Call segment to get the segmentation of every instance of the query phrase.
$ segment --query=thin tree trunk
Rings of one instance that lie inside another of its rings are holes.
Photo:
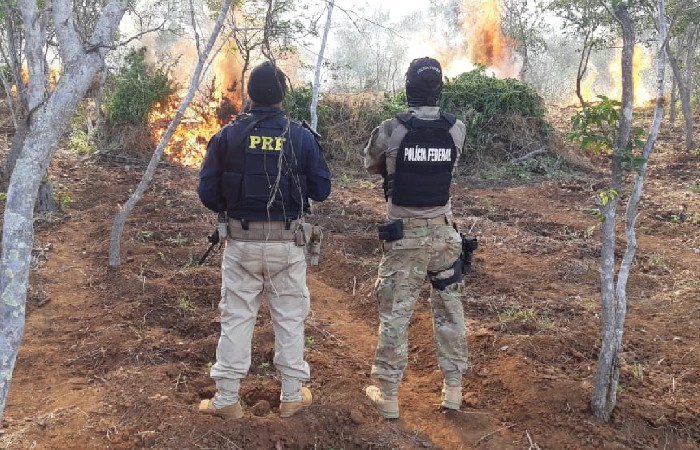
[[[677,113],[677,85],[675,77],[672,77],[672,84],[670,105],[670,110],[669,121],[672,128],[674,127],[676,119]]]
[[[227,13],[233,0],[225,0],[221,7],[217,21],[211,33],[205,48],[202,53],[198,55],[198,62],[193,72],[189,89],[167,129],[154,152],[143,176],[139,184],[129,199],[119,210],[116,214],[111,234],[108,263],[110,268],[118,269],[121,263],[120,252],[120,243],[123,230],[127,217],[133,208],[140,199],[150,183],[164,151],[171,137],[180,123],[185,111],[196,93],[197,88],[202,80],[203,70],[222,27]]]
[[[576,94],[579,100],[582,107],[586,106],[586,100],[582,97],[581,86],[582,81],[585,76],[587,70],[587,66],[591,51],[591,47],[588,43],[588,33],[584,38],[583,48],[579,63],[579,66],[577,71],[576,86]]]
[[[3,415],[18,350],[24,330],[26,300],[32,248],[34,240],[33,225],[33,211],[42,177],[46,172],[59,140],[67,128],[78,103],[88,89],[95,74],[104,64],[104,57],[112,42],[127,5],[126,1],[111,0],[104,8],[89,44],[93,47],[91,51],[86,51],[73,25],[71,1],[66,0],[53,0],[53,20],[62,59],[64,71],[52,94],[39,102],[32,108],[29,123],[29,129],[23,147],[11,176],[4,215],[2,239],[2,260],[0,270],[0,318],[2,325],[0,344],[0,423]],[[45,40],[45,35],[25,22],[25,32],[28,48],[42,47],[36,40]],[[32,0],[21,0],[21,8],[26,17],[39,22],[36,2]],[[44,73],[36,68],[44,65],[35,60],[30,60],[30,75],[30,86],[44,83],[31,79]]]
[[[626,296],[615,295],[615,249],[616,245],[615,230],[617,212],[622,186],[622,158],[628,147],[632,127],[633,95],[634,89],[632,72],[635,40],[634,25],[627,9],[626,3],[620,3],[614,13],[622,28],[623,44],[621,60],[622,88],[621,113],[618,133],[612,158],[611,187],[608,200],[602,202],[601,212],[604,220],[602,227],[603,233],[601,275],[601,302],[602,342],[595,377],[592,404],[593,415],[608,422],[615,406],[619,376],[619,353],[621,348],[626,308]]]
[[[328,36],[331,24],[332,14],[335,0],[329,0],[327,7],[328,7],[327,16],[318,57],[314,75],[314,79],[312,101],[310,106],[311,122],[311,127],[313,130],[317,130],[318,121],[317,108],[319,98],[320,82],[320,75]]]
[[[28,132],[28,126],[25,120],[20,120],[13,136],[11,143],[10,150],[6,156],[2,170],[2,190],[6,192],[10,177],[13,171],[20,153],[24,145],[24,142]]]
[[[691,90],[691,86],[687,86],[684,79],[678,63],[669,44],[667,43],[665,48],[669,63],[672,69],[674,77],[677,87],[681,104],[681,110],[682,110],[685,122],[686,136],[685,142],[687,151],[693,148],[693,121],[690,94]]]
[[[684,83],[687,88],[688,103],[691,104],[692,91],[694,84],[694,73],[695,67],[694,63],[698,33],[698,25],[688,26],[687,33],[686,50]],[[690,120],[686,119],[686,150],[691,150],[695,147],[694,136],[694,126],[692,116],[692,107],[689,114]]]
[[[50,178],[47,172],[41,180],[37,197],[36,206],[36,213],[44,213],[58,211],[58,205],[53,194],[53,186]]]
[[[96,92],[95,97],[94,111],[95,119],[95,125],[93,130],[102,130],[105,124],[105,116],[102,109],[102,104],[104,100],[106,80],[107,80],[108,70],[105,66],[100,73],[99,78],[99,85]],[[93,136],[89,134],[89,138],[93,139]],[[90,120],[89,116],[87,120]]]

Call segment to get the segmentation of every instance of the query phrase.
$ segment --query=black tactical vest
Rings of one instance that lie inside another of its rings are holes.
[[[299,126],[286,120],[276,120],[268,116],[261,119],[248,117],[238,119],[229,128],[226,141],[227,145],[222,182],[222,190],[226,199],[228,217],[236,219],[281,221],[301,217],[306,206],[307,186],[305,174],[299,173],[298,154],[292,149],[290,128]]]
[[[455,116],[442,113],[437,120],[420,119],[409,113],[403,113],[395,116],[408,130],[398,149],[395,173],[388,175],[385,185],[385,197],[391,196],[394,205],[409,207],[429,207],[444,206],[448,201],[453,168],[457,157],[457,148],[449,131],[456,121]]]

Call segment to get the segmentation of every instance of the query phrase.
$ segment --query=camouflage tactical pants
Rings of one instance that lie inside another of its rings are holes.
[[[407,364],[408,356],[407,336],[409,324],[421,287],[430,271],[436,279],[449,278],[453,273],[452,266],[461,253],[461,237],[450,225],[420,227],[404,229],[404,239],[384,244],[384,255],[379,266],[376,292],[379,305],[379,333],[377,350],[370,375],[375,379],[398,386]],[[431,286],[430,299],[433,323],[433,333],[438,355],[438,364],[447,378],[461,377],[467,368],[466,328],[461,297],[462,282],[450,285],[441,291]]]

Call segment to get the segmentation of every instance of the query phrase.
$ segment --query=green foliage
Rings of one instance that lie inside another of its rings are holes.
[[[57,201],[59,209],[60,210],[64,210],[66,206],[68,206],[73,200],[69,193],[59,193],[57,197]]]
[[[443,111],[455,114],[467,126],[467,141],[464,149],[489,149],[485,154],[471,159],[475,162],[491,159],[499,162],[523,155],[537,142],[542,147],[548,146],[552,128],[544,121],[545,109],[542,100],[530,86],[520,81],[512,79],[500,80],[486,74],[483,67],[447,80],[438,104]],[[369,138],[371,131],[383,121],[407,109],[407,98],[404,89],[393,95],[386,93],[380,96],[370,94],[344,95],[340,96],[326,95],[319,106],[318,132],[323,136],[322,143],[331,159],[339,156],[344,161],[361,159],[361,153]],[[284,108],[290,115],[298,119],[308,118],[308,110],[311,99],[311,87],[304,87],[288,93]],[[535,163],[527,162],[521,166],[545,173],[556,168],[556,163],[548,160]],[[552,167],[533,167],[541,163]],[[494,135],[498,142],[492,142]]]
[[[289,90],[283,102],[283,108],[288,116],[293,119],[299,121],[305,120],[310,123],[311,121],[311,113],[310,109],[313,96],[313,88],[310,84]],[[317,116],[319,127],[326,122],[329,111],[329,107],[323,104],[319,101],[317,108]]]
[[[513,143],[512,147],[517,148],[521,146],[513,142],[527,134],[533,140],[546,139],[551,129],[544,120],[545,109],[542,99],[532,87],[521,81],[513,79],[498,79],[485,73],[484,67],[482,66],[471,71],[463,73],[452,79],[447,79],[438,103],[442,110],[454,114],[465,123],[467,131],[466,147],[477,150],[490,146],[486,136],[496,134]],[[499,125],[499,122],[508,124],[512,129],[507,129]],[[516,124],[511,118],[519,118]],[[532,124],[526,124],[527,120]]]
[[[461,117],[468,117],[470,109],[480,115],[483,121],[488,121],[494,114],[518,115],[524,117],[544,118],[545,109],[542,100],[534,89],[525,83],[514,79],[498,79],[486,74],[482,66],[471,71],[463,73],[452,79],[447,79],[438,105],[446,111],[450,111]]]
[[[108,96],[105,105],[108,121],[114,123],[145,124],[149,113],[156,103],[165,101],[174,90],[166,72],[160,69],[153,69],[145,62],[145,47],[138,50],[133,50],[126,56],[125,63],[120,69],[114,80],[114,89]]]
[[[602,205],[605,206],[612,200],[613,200],[619,196],[619,193],[614,189],[609,189],[608,191],[604,191],[599,193],[598,196]]]
[[[196,308],[194,303],[191,299],[187,293],[181,293],[177,300],[176,306],[182,313],[193,312]]]
[[[70,133],[70,143],[69,145],[72,150],[80,154],[91,154],[94,150],[94,144],[86,132],[74,126]]]
[[[582,149],[598,153],[602,152],[611,153],[615,150],[615,143],[618,133],[621,114],[621,102],[604,96],[599,96],[600,102],[586,105],[571,118],[572,131],[567,135],[567,139],[580,145]],[[644,130],[640,127],[634,127],[627,149],[619,150],[622,158],[622,168],[629,171],[633,170],[639,172],[646,159],[635,152],[644,147]]]

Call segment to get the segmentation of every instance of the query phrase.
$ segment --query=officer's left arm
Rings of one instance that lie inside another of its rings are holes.
[[[221,182],[223,170],[221,152],[223,151],[221,143],[221,132],[210,139],[199,174],[198,196],[203,205],[214,212],[221,212],[226,210],[226,204],[221,192]]]
[[[313,135],[307,130],[303,129],[303,148],[308,149],[306,153],[306,172],[308,195],[311,199],[318,202],[323,201],[330,195],[331,189],[331,175],[320,147]]]

